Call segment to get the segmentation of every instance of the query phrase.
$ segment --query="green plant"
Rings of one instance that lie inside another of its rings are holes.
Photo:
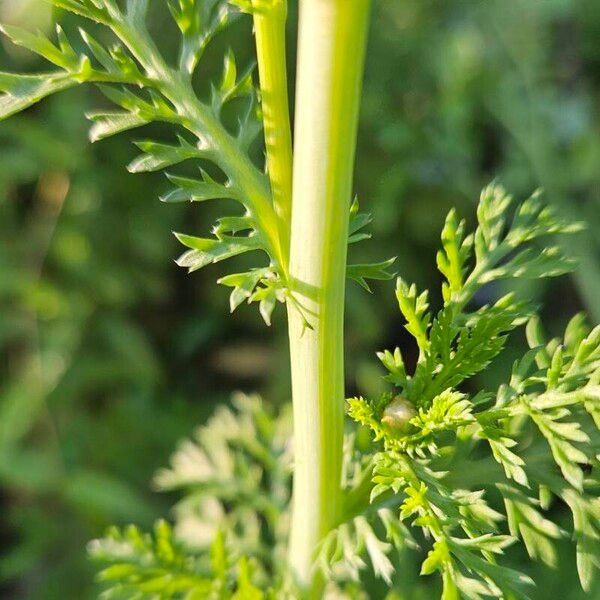
[[[220,283],[231,288],[230,309],[256,301],[267,325],[278,301],[287,303],[293,386],[294,473],[291,512],[288,506],[290,475],[288,418],[269,414],[256,399],[238,399],[237,414],[223,412],[174,456],[172,469],[156,476],[160,488],[185,490],[185,498],[176,509],[176,536],[161,522],[152,536],[118,530],[91,544],[91,555],[108,564],[99,577],[108,583],[107,597],[168,597],[203,598],[322,597],[326,589],[337,588],[350,597],[361,597],[368,569],[391,586],[395,581],[393,552],[433,542],[421,573],[441,572],[444,598],[527,597],[530,577],[496,562],[507,546],[521,537],[530,556],[551,565],[557,561],[553,542],[566,533],[543,514],[555,496],[572,509],[580,580],[589,590],[597,563],[600,517],[596,498],[600,343],[598,328],[589,332],[580,316],[571,321],[563,340],[543,341],[532,307],[510,294],[473,310],[480,289],[501,279],[556,277],[574,268],[555,245],[536,250],[537,237],[575,232],[579,226],[563,223],[535,194],[515,209],[501,186],[491,184],[481,195],[476,233],[469,235],[451,212],[443,231],[438,266],[444,278],[442,307],[435,316],[429,310],[428,297],[400,279],[396,290],[399,306],[420,353],[412,374],[405,366],[399,350],[380,355],[399,394],[348,400],[349,415],[359,426],[344,433],[343,314],[346,276],[368,288],[367,279],[391,279],[391,262],[347,266],[347,245],[365,238],[368,219],[351,200],[356,131],[369,9],[369,0],[301,0],[293,165],[285,66],[286,0],[180,0],[168,4],[182,37],[176,67],[162,57],[145,25],[148,0],[128,0],[123,8],[116,0],[52,0],[53,4],[106,26],[119,41],[108,50],[87,32],[81,34],[87,49],[77,52],[59,27],[57,46],[43,36],[4,26],[4,32],[15,42],[51,61],[59,70],[43,75],[1,74],[0,116],[8,117],[50,94],[86,82],[95,83],[120,110],[91,113],[93,141],[159,120],[178,129],[177,141],[139,141],[143,154],[128,166],[132,172],[160,171],[194,159],[202,169],[197,177],[168,174],[175,188],[163,198],[164,202],[233,200],[243,212],[218,219],[209,238],[175,234],[187,249],[177,263],[191,271],[252,251],[266,253],[268,264],[221,277]],[[239,76],[234,54],[226,53],[222,76],[203,101],[197,93],[195,71],[210,40],[241,11],[252,13],[256,34],[260,95],[255,92],[251,70]],[[509,382],[494,394],[484,389],[472,395],[459,385],[485,370],[503,349],[507,334],[526,323],[531,350],[515,366]],[[267,177],[257,165],[255,139],[264,126]],[[502,513],[483,497],[494,494],[503,501],[511,535],[501,532]],[[370,428],[374,441],[364,439]]]

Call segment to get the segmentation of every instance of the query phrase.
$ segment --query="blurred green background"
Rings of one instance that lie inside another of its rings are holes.
[[[235,390],[260,391],[269,402],[284,403],[289,396],[285,327],[281,312],[267,331],[253,308],[228,314],[227,290],[214,285],[218,274],[210,268],[189,277],[172,262],[180,250],[169,231],[206,232],[216,215],[211,207],[163,206],[156,198],[168,185],[161,176],[129,175],[124,168],[137,152],[124,136],[89,145],[84,111],[103,105],[98,91],[83,87],[57,96],[0,126],[0,597],[15,599],[83,599],[95,597],[92,569],[85,556],[85,543],[112,523],[138,522],[144,527],[167,512],[172,499],[152,492],[149,485],[153,472],[166,462],[175,445]],[[398,255],[397,270],[423,287],[440,285],[433,261],[444,216],[453,205],[472,222],[479,189],[496,177],[519,197],[542,185],[549,200],[564,214],[589,224],[568,249],[581,259],[575,276],[523,290],[541,303],[548,330],[557,332],[571,314],[585,308],[593,322],[600,321],[600,6],[599,0],[375,0],[360,130],[356,185],[362,208],[374,212],[373,240],[351,250],[356,262]],[[382,385],[374,351],[408,342],[394,303],[393,282],[376,285],[371,297],[351,282],[348,289],[347,368],[349,393],[375,394]],[[49,30],[55,18],[75,37],[77,18],[55,13],[41,0],[0,0],[0,21]],[[576,581],[571,548],[567,544],[559,572],[538,569],[536,598],[584,598]],[[249,23],[243,20],[223,34],[206,59],[216,69],[222,60],[219,50],[231,44],[248,63],[253,59]],[[41,70],[47,67],[2,40],[0,70]],[[501,380],[525,341],[517,333],[496,371],[485,379],[488,387]],[[158,10],[152,28],[161,47],[172,48],[173,36],[165,14]],[[418,587],[408,598],[427,598],[427,587]],[[295,30],[296,2],[291,2],[290,32]],[[416,579],[417,567],[404,573],[404,581]]]

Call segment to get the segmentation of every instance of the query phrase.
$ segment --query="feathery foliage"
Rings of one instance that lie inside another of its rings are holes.
[[[269,413],[259,397],[236,394],[233,398],[234,411],[226,407],[219,407],[206,426],[199,427],[193,439],[182,443],[172,458],[170,468],[160,470],[153,481],[158,490],[185,493],[185,499],[175,507],[176,532],[189,546],[206,549],[218,529],[226,530],[239,547],[264,557],[272,568],[281,557],[287,533],[287,521],[284,517],[288,504],[291,473],[291,422],[289,410],[284,410],[276,418]]]
[[[264,321],[269,325],[276,303],[291,302],[299,311],[303,310],[289,290],[286,240],[279,233],[289,229],[290,223],[282,223],[274,208],[269,177],[254,164],[249,153],[263,128],[259,96],[254,84],[252,67],[240,71],[232,50],[225,53],[220,81],[208,84],[209,99],[203,102],[194,88],[193,77],[206,49],[215,36],[243,11],[265,10],[269,3],[250,7],[250,3],[231,3],[226,0],[170,0],[168,7],[181,35],[177,64],[173,66],[166,61],[154,43],[145,23],[149,2],[145,0],[50,0],[57,7],[75,13],[108,28],[117,41],[108,49],[83,28],[79,32],[86,49],[79,53],[58,24],[55,44],[44,35],[5,25],[0,29],[13,43],[39,55],[58,69],[35,75],[0,73],[0,120],[30,107],[47,96],[83,83],[95,83],[116,109],[89,112],[87,116],[92,122],[89,139],[93,142],[155,122],[171,123],[176,130],[171,143],[148,139],[136,142],[142,153],[127,166],[131,173],[154,172],[172,168],[186,161],[200,163],[195,177],[166,173],[174,187],[160,198],[164,203],[199,202],[228,199],[240,204],[241,213],[219,217],[208,238],[178,232],[174,234],[186,249],[176,263],[191,272],[245,253],[261,252],[267,256],[267,264],[244,272],[225,275],[217,282],[231,288],[230,307],[232,312],[244,302],[257,303]],[[369,290],[366,279],[390,279],[390,261],[380,263],[349,266],[348,275]],[[232,133],[223,122],[223,109],[233,103],[238,114],[238,128]],[[364,215],[356,215],[352,215],[354,234],[370,221]],[[220,174],[212,177],[202,165],[212,163]],[[368,236],[358,234],[349,243]]]
[[[467,307],[484,285],[505,278],[558,276],[574,266],[555,245],[539,251],[530,243],[542,236],[575,232],[579,226],[561,222],[536,194],[517,207],[510,222],[511,199],[500,186],[492,185],[483,191],[478,209],[478,225],[474,234],[466,235],[465,226],[451,211],[442,233],[442,249],[438,254],[438,266],[445,278],[442,289],[443,307],[434,317],[429,311],[428,295],[399,279],[396,295],[408,329],[420,350],[414,373],[408,373],[399,349],[378,355],[388,372],[386,379],[399,388],[397,394],[387,393],[375,400],[356,398],[349,400],[349,414],[356,422],[369,428],[381,448],[365,471],[371,478],[370,502],[393,498],[399,505],[399,518],[421,529],[434,543],[422,566],[422,574],[440,572],[444,586],[443,598],[527,597],[532,579],[496,562],[507,546],[521,538],[530,556],[556,566],[555,541],[568,534],[543,515],[553,497],[561,498],[573,512],[573,536],[577,542],[577,561],[582,587],[590,589],[598,560],[598,502],[592,491],[597,488],[598,403],[600,399],[600,329],[589,330],[580,314],[571,321],[562,340],[545,341],[532,308],[512,294],[472,311]],[[486,369],[503,348],[507,334],[526,322],[530,351],[514,366],[510,381],[494,393],[485,389],[471,396],[457,386]],[[506,514],[499,513],[485,498],[500,493]],[[508,519],[508,533],[500,527]]]
[[[445,222],[437,265],[444,278],[441,310],[431,313],[428,294],[398,278],[396,297],[407,327],[420,354],[414,371],[409,373],[399,350],[380,353],[389,381],[399,389],[374,400],[349,399],[351,419],[371,430],[374,444],[357,450],[352,433],[348,439],[343,487],[345,503],[337,525],[323,537],[314,567],[352,597],[364,569],[394,585],[394,551],[430,545],[420,573],[441,573],[444,599],[496,597],[527,598],[532,579],[501,563],[505,549],[520,540],[531,557],[556,566],[555,542],[571,533],[576,542],[578,571],[583,589],[590,590],[600,562],[600,505],[597,497],[600,412],[600,328],[590,329],[579,315],[570,322],[562,340],[545,340],[533,308],[512,293],[472,310],[481,288],[502,279],[556,277],[574,268],[557,245],[536,247],[539,237],[577,232],[579,226],[561,221],[536,193],[516,208],[501,186],[491,184],[483,191],[477,212],[478,226],[472,235],[452,211]],[[116,109],[89,113],[92,142],[156,122],[170,123],[175,131],[172,141],[146,140],[136,143],[143,153],[128,166],[132,173],[162,171],[192,160],[200,166],[196,178],[168,172],[173,188],[161,198],[165,203],[229,200],[239,203],[241,211],[218,219],[209,238],[175,233],[186,250],[176,263],[191,272],[242,254],[259,251],[267,256],[266,264],[221,277],[218,283],[231,288],[230,309],[255,301],[267,325],[278,302],[290,302],[303,313],[289,286],[287,224],[276,209],[268,175],[253,162],[251,149],[263,127],[260,101],[251,69],[240,72],[233,53],[225,53],[221,80],[208,86],[209,98],[201,101],[193,77],[211,39],[242,10],[260,16],[283,1],[172,0],[167,4],[181,35],[177,64],[171,66],[160,53],[145,25],[149,0],[50,0],[55,5],[107,27],[118,42],[109,49],[82,30],[83,53],[77,51],[59,26],[55,44],[44,36],[5,25],[1,30],[15,43],[39,55],[56,67],[52,72],[30,75],[0,73],[0,119],[22,111],[49,95],[83,83],[95,83]],[[134,528],[110,530],[106,538],[90,543],[90,554],[106,566],[100,573],[105,598],[276,598],[299,594],[290,581],[285,558],[290,490],[289,417],[269,415],[256,398],[238,397],[235,412],[223,409],[173,456],[171,467],[158,473],[155,484],[162,490],[183,491],[184,498],[175,508],[175,530],[161,520],[151,536]],[[503,349],[509,333],[525,324],[530,351],[515,364],[508,382],[495,391],[483,389],[474,394],[459,386],[486,370]],[[347,267],[347,275],[369,291],[368,279],[390,280],[391,261]],[[545,514],[554,498],[564,502],[572,512],[572,532],[563,531]],[[369,238],[364,231],[371,218],[351,204],[348,245]],[[235,132],[226,127],[222,111],[234,101],[240,115]],[[493,505],[493,496],[502,500],[504,512]]]
[[[183,441],[172,457],[170,467],[158,471],[154,482],[157,490],[182,493],[182,500],[174,507],[175,525],[173,530],[165,521],[157,522],[154,535],[141,533],[134,525],[122,531],[113,527],[104,538],[90,542],[89,553],[93,560],[104,566],[97,577],[105,587],[104,598],[230,598],[235,600],[270,597],[274,587],[283,590],[285,571],[284,553],[288,522],[287,508],[290,490],[290,413],[286,410],[276,417],[269,413],[259,397],[238,394],[233,397],[233,409],[221,407],[205,426],[198,428],[193,440]]]
[[[412,376],[408,374],[399,350],[379,354],[391,382],[400,389],[373,400],[349,399],[349,416],[372,432],[374,442],[366,443],[360,429],[347,435],[343,485],[345,502],[339,522],[322,540],[314,563],[335,593],[358,599],[365,571],[393,586],[399,552],[427,550],[420,574],[441,573],[444,599],[499,597],[527,598],[534,583],[530,577],[502,563],[508,547],[521,541],[532,559],[557,566],[556,542],[571,534],[576,543],[578,569],[583,589],[591,589],[597,567],[600,547],[600,508],[597,497],[597,460],[600,390],[600,328],[590,330],[581,314],[573,318],[561,339],[546,340],[531,306],[512,295],[471,311],[468,305],[482,286],[501,277],[554,276],[567,271],[573,264],[556,251],[535,253],[529,243],[543,233],[570,233],[578,228],[561,222],[545,208],[537,194],[515,209],[512,221],[507,223],[509,199],[501,188],[495,185],[483,191],[475,234],[468,236],[452,212],[442,234],[443,249],[437,259],[444,275],[443,306],[435,317],[430,314],[427,295],[399,280],[396,293],[399,305],[421,354]],[[175,542],[159,542],[172,534],[161,524],[155,541],[132,530],[114,533],[91,545],[93,556],[110,565],[100,576],[114,595],[130,586],[139,593],[154,586],[166,597],[210,597],[218,588],[228,598],[246,580],[251,594],[275,594],[275,598],[296,593],[285,567],[290,479],[289,415],[284,411],[277,419],[268,414],[257,397],[236,396],[234,413],[225,407],[174,454],[170,468],[159,471],[154,482],[160,490],[183,492],[183,498],[175,507]],[[487,367],[501,351],[508,333],[525,323],[530,350],[514,365],[509,381],[494,392],[482,389],[473,395],[458,386]],[[572,532],[560,528],[546,513],[555,497],[572,510]],[[105,550],[129,544],[128,560]],[[215,553],[227,556],[228,569],[213,567]],[[167,565],[158,549],[161,544],[171,548]]]
[[[174,539],[170,526],[164,521],[159,521],[155,527],[153,535],[141,533],[134,525],[123,531],[113,527],[104,538],[90,543],[89,550],[92,559],[107,566],[98,573],[98,580],[107,586],[100,598],[111,599],[124,599],[138,598],[142,600],[157,598],[172,598],[190,600],[206,598],[262,600],[266,595],[252,583],[253,570],[250,564],[244,557],[234,564],[222,534],[216,535],[207,556],[187,554]]]

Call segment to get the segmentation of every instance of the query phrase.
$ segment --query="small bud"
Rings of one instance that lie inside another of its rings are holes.
[[[384,410],[382,420],[381,418],[382,423],[393,429],[401,431],[405,430],[410,420],[417,415],[417,411],[412,402],[403,398],[400,396],[396,396]]]

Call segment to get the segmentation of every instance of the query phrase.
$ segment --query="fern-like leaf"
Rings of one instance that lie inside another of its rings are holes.
[[[562,222],[541,201],[538,192],[516,208],[511,222],[507,221],[512,200],[499,185],[484,189],[478,209],[478,226],[473,234],[467,234],[465,224],[451,211],[444,227],[437,264],[445,279],[442,289],[443,306],[436,316],[430,315],[428,295],[399,279],[396,294],[407,327],[420,351],[415,371],[409,375],[399,349],[378,354],[388,373],[386,379],[400,389],[372,400],[357,397],[348,401],[351,419],[370,430],[380,450],[370,461],[371,507],[382,503],[399,505],[399,519],[421,529],[434,543],[422,566],[422,574],[441,573],[445,598],[527,597],[531,579],[496,562],[505,547],[520,538],[531,557],[554,567],[557,560],[556,541],[569,535],[545,515],[554,496],[571,508],[579,574],[583,589],[590,590],[597,570],[600,538],[598,503],[592,491],[598,488],[597,450],[600,445],[600,327],[589,329],[579,314],[568,325],[562,339],[546,340],[533,308],[511,294],[470,312],[469,304],[482,286],[505,277],[549,277],[564,273],[574,265],[554,246],[534,252],[532,242],[543,235],[572,233],[580,227]],[[530,350],[514,365],[509,381],[493,395],[483,390],[471,397],[459,388],[460,384],[486,369],[503,349],[507,334],[525,323]],[[485,502],[484,492],[493,487],[503,497],[510,536],[499,530],[502,517]],[[351,495],[365,488],[364,479]]]

